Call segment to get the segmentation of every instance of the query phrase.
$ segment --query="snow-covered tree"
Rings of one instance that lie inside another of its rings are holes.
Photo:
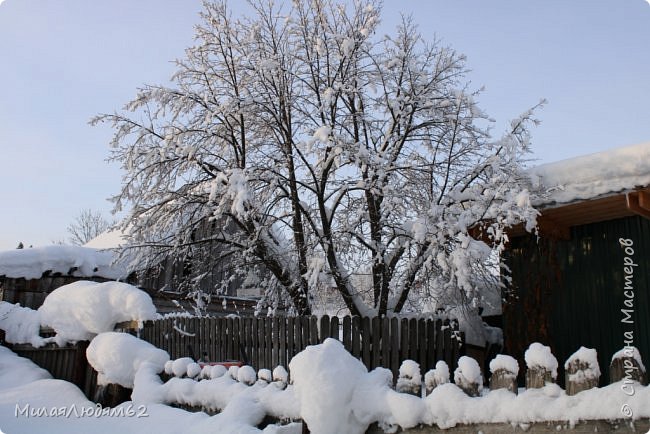
[[[144,267],[158,263],[163,256],[194,257],[207,245],[220,245],[217,257],[231,261],[236,272],[248,263],[262,264],[268,275],[268,297],[288,297],[297,313],[310,313],[314,291],[335,289],[351,314],[388,314],[416,308],[433,292],[454,292],[469,302],[478,296],[475,275],[492,250],[469,235],[479,225],[499,250],[506,241],[505,228],[523,221],[531,229],[536,218],[521,171],[530,142],[528,126],[535,121],[531,110],[512,122],[500,138],[492,138],[490,120],[475,102],[478,92],[469,90],[464,57],[438,41],[425,42],[410,18],[404,18],[393,36],[376,36],[381,4],[375,1],[340,4],[327,0],[297,0],[289,7],[262,0],[253,0],[251,16],[235,19],[224,2],[206,2],[194,46],[187,49],[169,86],[145,86],[123,111],[99,116],[92,122],[110,122],[115,129],[111,157],[125,169],[122,189],[114,198],[116,210],[131,209],[123,224],[128,227],[138,263]],[[368,279],[353,279],[353,275],[367,269]],[[209,220],[213,230],[198,230]]]
[[[97,211],[95,212],[89,209],[83,209],[75,219],[73,222],[68,225],[67,230],[69,237],[69,242],[74,245],[83,245],[107,230],[110,226],[110,223],[102,216],[101,212]]]

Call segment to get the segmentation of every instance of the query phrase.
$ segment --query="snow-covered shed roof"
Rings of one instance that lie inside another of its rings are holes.
[[[118,279],[125,278],[128,274],[126,268],[118,264],[113,264],[114,254],[110,251],[104,251],[87,247],[59,245],[0,251],[0,276],[11,278],[17,278],[34,279],[42,277],[45,272],[56,273],[80,277],[102,277],[108,279]]]
[[[103,232],[96,237],[87,242],[84,246],[85,247],[97,249],[116,249],[122,246],[126,243],[126,236],[125,232],[119,229],[114,229]]]
[[[561,239],[570,239],[569,228],[592,223],[613,220],[638,215],[650,218],[650,142],[577,157],[537,166],[527,170],[533,186],[545,193],[543,198],[535,200],[533,204],[541,213],[537,220],[540,233]],[[508,231],[511,237],[527,235],[522,225],[518,225]]]
[[[549,197],[536,204],[542,206],[556,204],[564,204],[584,200],[589,200],[616,193],[622,193],[644,187],[650,186],[650,142],[619,148],[545,164],[529,169],[529,173],[534,186],[541,186],[549,192]]]

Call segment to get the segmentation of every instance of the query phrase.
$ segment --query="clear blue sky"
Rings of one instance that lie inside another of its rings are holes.
[[[39,0],[0,0],[0,249],[14,248],[20,240],[27,245],[46,245],[66,237],[66,227],[83,208],[99,209],[109,216],[110,205],[105,199],[120,189],[120,169],[106,161],[111,130],[106,127],[89,127],[87,122],[93,115],[118,109],[134,96],[136,88],[145,83],[164,83],[174,70],[169,60],[182,56],[184,47],[190,45],[201,4],[200,0]],[[473,86],[487,88],[480,101],[484,109],[502,125],[544,97],[550,102],[538,115],[543,123],[534,132],[534,157],[546,162],[631,144],[650,141],[650,5],[644,0],[400,0],[387,0],[384,7],[382,32],[389,33],[402,13],[412,13],[426,37],[437,36],[467,56]]]

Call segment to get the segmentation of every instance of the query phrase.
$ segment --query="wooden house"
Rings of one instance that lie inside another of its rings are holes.
[[[548,196],[534,204],[541,213],[538,219],[539,236],[525,232],[522,228],[514,228],[510,234],[510,242],[503,259],[510,268],[512,281],[505,295],[503,310],[504,352],[519,359],[520,365],[524,366],[523,355],[529,344],[535,341],[550,345],[561,366],[568,357],[582,346],[596,349],[602,374],[601,385],[607,382],[609,365],[613,354],[627,345],[637,346],[644,360],[650,361],[650,144],[644,144],[571,159],[534,168],[530,172],[533,183],[549,191]]]

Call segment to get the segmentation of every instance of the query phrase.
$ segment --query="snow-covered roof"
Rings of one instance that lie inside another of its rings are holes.
[[[87,242],[83,247],[87,247],[97,249],[115,249],[120,247],[126,243],[126,236],[125,232],[119,229],[115,229],[113,230],[109,230],[102,233],[96,237]]]
[[[550,193],[549,197],[534,205],[563,204],[583,200],[587,200],[611,194],[633,190],[639,187],[646,187],[650,185],[650,142],[641,144],[619,148],[542,165],[531,168],[528,172],[535,187],[541,186]]]
[[[54,245],[50,246],[0,251],[0,276],[5,276],[11,278],[21,278],[30,279],[41,278],[44,272],[58,273],[80,277],[101,277],[109,279],[118,279],[125,278],[128,273],[124,266],[112,263],[115,254],[109,251],[102,251],[92,248],[76,246]]]

